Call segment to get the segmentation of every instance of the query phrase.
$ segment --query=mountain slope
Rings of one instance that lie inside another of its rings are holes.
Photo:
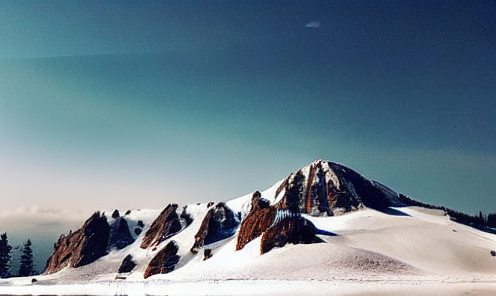
[[[229,279],[307,279],[401,277],[423,277],[442,276],[484,279],[496,275],[496,259],[489,254],[496,246],[496,236],[452,221],[443,211],[409,206],[408,201],[384,185],[368,179],[351,169],[333,162],[319,160],[294,172],[267,190],[224,202],[195,204],[182,207],[171,203],[161,211],[144,210],[133,211],[123,216],[95,214],[77,231],[61,238],[55,245],[54,252],[48,261],[44,276],[39,281],[71,282],[76,281],[117,279],[140,280],[147,278],[159,278],[179,281]],[[99,221],[105,220],[108,227],[100,236],[90,227],[95,219]],[[129,226],[129,233],[122,230],[124,222]]]

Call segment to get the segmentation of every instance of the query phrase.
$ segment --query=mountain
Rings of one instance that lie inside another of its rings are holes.
[[[432,279],[438,277],[468,280],[493,278],[496,273],[496,260],[491,251],[496,249],[496,235],[455,222],[444,208],[424,206],[417,202],[343,165],[328,161],[318,160],[294,172],[265,191],[258,191],[232,200],[186,205],[169,204],[162,210],[133,210],[121,215],[117,209],[111,214],[96,212],[77,231],[62,236],[54,245],[54,251],[48,260],[43,276],[37,277],[38,281],[50,283],[71,283],[80,281],[113,280],[140,281],[151,278],[179,281],[263,279],[306,280],[392,278]]]

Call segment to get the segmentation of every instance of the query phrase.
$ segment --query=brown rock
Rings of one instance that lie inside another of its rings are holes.
[[[178,249],[176,242],[172,240],[160,251],[157,254],[150,262],[144,274],[145,279],[153,275],[158,274],[164,274],[173,271],[180,259],[180,256],[177,255]]]
[[[132,271],[135,267],[137,264],[137,263],[133,261],[133,259],[132,255],[128,254],[123,260],[118,270],[118,273],[128,273]]]
[[[309,221],[300,216],[298,203],[296,197],[305,195],[298,194],[291,190],[286,190],[285,197],[279,202],[272,206],[267,206],[262,197],[257,193],[252,196],[252,207],[242,223],[239,232],[236,250],[240,250],[247,244],[254,239],[262,235],[261,246],[261,255],[276,247],[281,247],[289,243],[298,244],[302,243],[306,244],[324,242],[316,236],[318,229]],[[302,181],[300,177],[292,180]],[[285,184],[290,184],[293,182],[288,182]]]
[[[252,205],[250,211],[245,218],[241,224],[239,232],[236,246],[236,250],[241,250],[247,244],[254,239],[261,235],[273,222],[275,217],[276,209],[275,207],[271,206],[264,208],[260,207],[265,203],[258,203],[261,199],[260,194],[257,190],[254,194],[252,198]]]
[[[311,213],[313,203],[312,194],[312,186],[315,176],[316,165],[312,164],[310,166],[309,174],[307,178],[307,184],[305,193],[305,213]]]
[[[156,246],[166,239],[170,237],[183,229],[180,222],[179,217],[176,211],[179,205],[175,204],[169,204],[160,214],[151,225],[147,231],[140,247],[144,249],[148,248],[151,246]]]
[[[196,254],[201,247],[206,244],[210,244],[229,237],[235,234],[235,232],[239,224],[239,219],[225,203],[221,202],[209,210],[205,216],[199,229],[195,237],[195,241],[193,247],[189,250],[193,253]]]
[[[288,243],[297,244],[303,243],[304,244],[318,243],[325,242],[316,236],[317,228],[309,221],[299,216],[285,218],[278,222],[263,233],[261,243],[261,254],[268,253],[273,247],[282,247]]]
[[[212,253],[211,249],[205,249],[204,252],[204,257],[203,261],[207,260],[212,257]]]
[[[99,212],[95,212],[83,225],[80,229],[66,236],[62,235],[54,245],[54,250],[48,260],[45,269],[44,274],[50,274],[58,271],[66,267],[79,267],[93,262],[107,254],[106,250],[108,245],[110,229],[106,217]]]
[[[190,250],[190,252],[194,254],[198,253],[198,249],[204,245],[204,241],[207,233],[208,225],[210,218],[212,215],[212,210],[209,210],[202,221],[202,223],[196,235],[195,236],[195,240],[194,244]]]
[[[294,208],[297,203],[300,212],[309,214],[313,216],[330,216],[357,210],[367,207],[382,211],[391,206],[401,206],[402,204],[398,196],[395,192],[383,185],[377,182],[369,180],[353,170],[336,163],[321,160],[317,160],[305,168],[292,173],[284,180],[276,191],[275,199],[284,190],[285,194],[279,203],[278,208],[282,210],[291,208],[292,213],[297,211]]]

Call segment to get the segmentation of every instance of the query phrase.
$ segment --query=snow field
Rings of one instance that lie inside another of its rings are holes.
[[[37,283],[31,284],[30,278],[0,280],[0,295],[11,294],[51,294],[74,295],[83,292],[87,295],[177,295],[198,294],[263,295],[329,294],[338,295],[394,295],[398,294],[423,295],[496,295],[496,259],[490,255],[490,250],[496,249],[496,236],[453,222],[440,211],[415,207],[395,208],[406,215],[388,215],[369,208],[340,216],[322,217],[303,216],[314,223],[318,228],[336,233],[339,236],[320,236],[327,243],[304,245],[287,245],[260,256],[260,237],[247,244],[244,249],[235,252],[236,236],[204,247],[212,250],[213,257],[204,262],[202,249],[197,255],[190,252],[196,234],[207,211],[207,203],[197,205],[189,205],[187,211],[196,218],[189,227],[160,244],[156,250],[139,248],[145,233],[160,211],[132,211],[127,219],[144,220],[146,227],[133,244],[119,251],[115,251],[91,264],[76,269],[68,268],[52,275],[36,276]],[[143,273],[149,262],[171,239],[177,242],[181,259],[173,272],[143,279]],[[138,265],[126,280],[115,280],[118,268],[126,254],[131,254]],[[244,209],[251,198],[251,194],[227,203],[235,211]]]

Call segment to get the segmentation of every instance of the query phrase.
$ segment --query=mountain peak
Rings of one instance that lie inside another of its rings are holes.
[[[293,172],[281,182],[275,193],[274,201],[278,202],[285,199],[290,199],[290,203],[298,203],[298,212],[309,214],[313,216],[331,216],[357,210],[364,207],[368,207],[378,210],[383,210],[392,206],[400,206],[405,204],[400,202],[398,194],[386,186],[378,182],[370,180],[359,173],[343,165],[321,159],[318,159],[308,165]]]

